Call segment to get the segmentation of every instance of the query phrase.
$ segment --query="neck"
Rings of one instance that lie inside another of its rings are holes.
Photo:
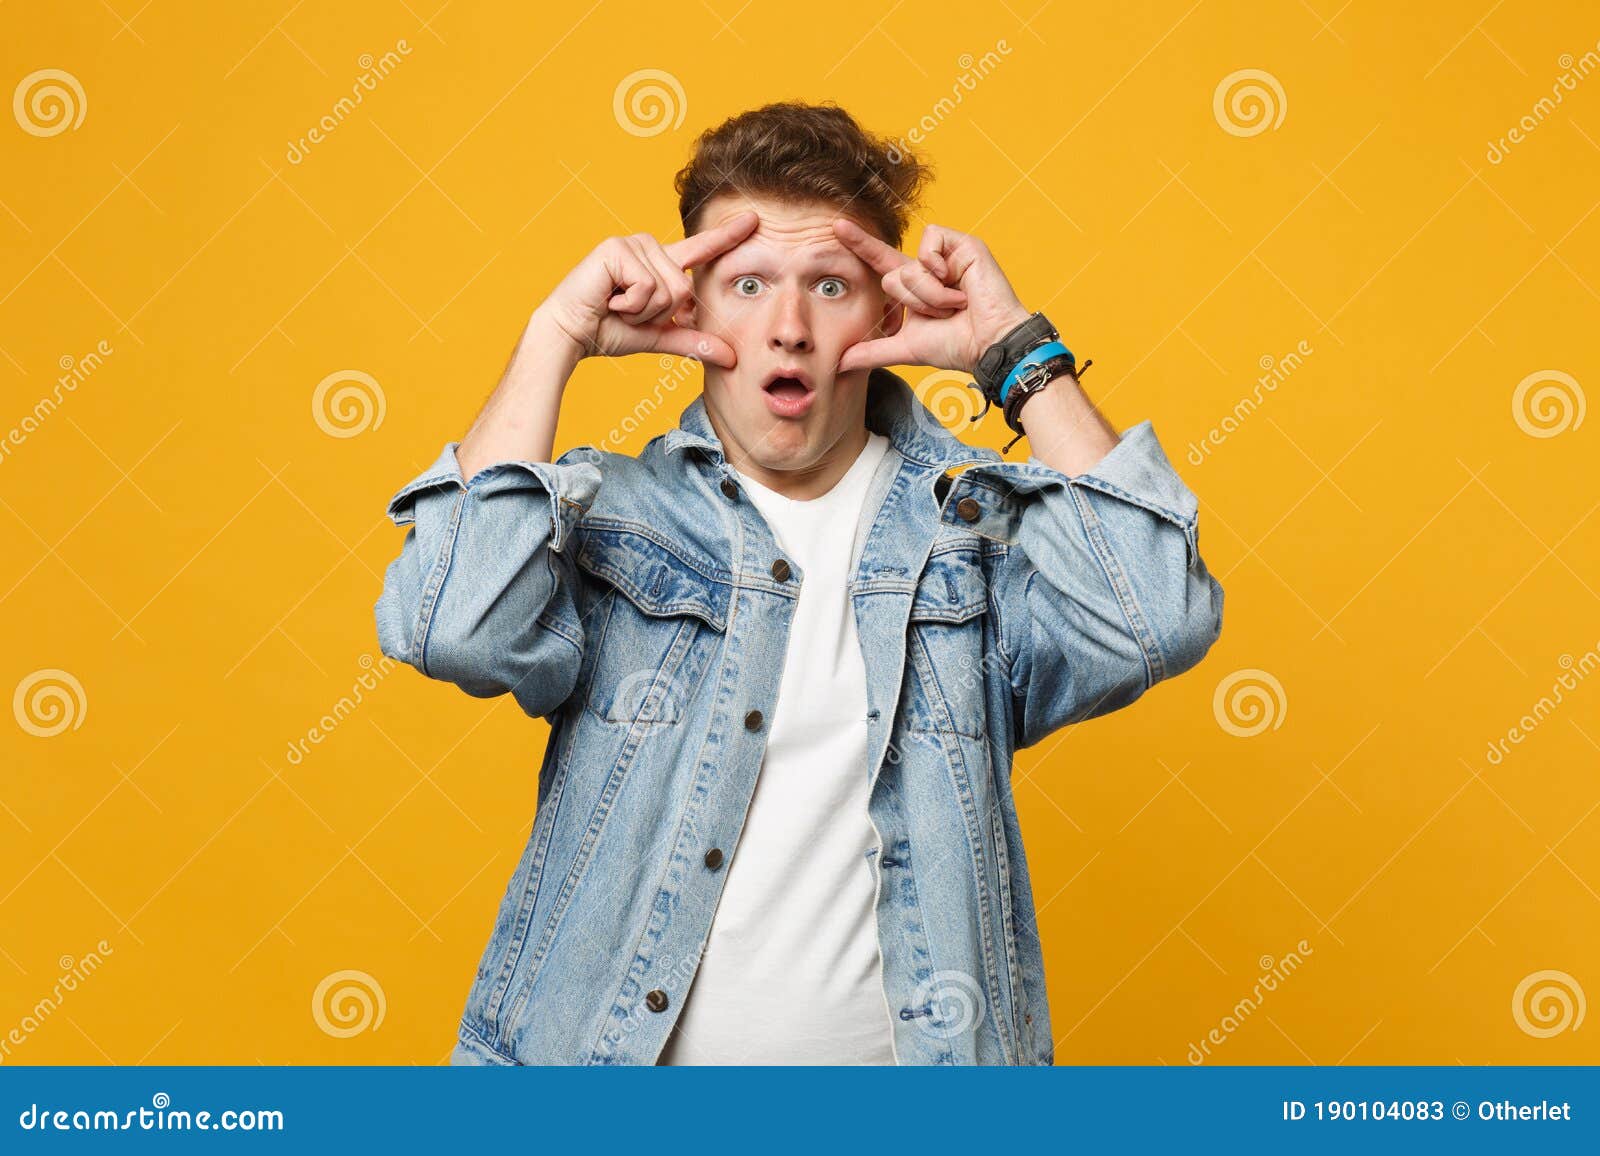
[[[715,413],[708,409],[708,416],[724,448],[724,455],[729,465],[773,491],[793,500],[808,500],[825,494],[838,482],[856,461],[868,442],[869,432],[864,422],[850,428],[810,464],[792,469],[770,468],[754,460],[744,448],[736,444],[721,427]]]

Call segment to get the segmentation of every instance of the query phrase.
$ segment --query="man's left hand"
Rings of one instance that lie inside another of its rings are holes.
[[[887,336],[864,339],[844,351],[837,371],[898,365],[918,365],[971,373],[984,350],[1031,315],[1022,305],[988,248],[977,238],[932,223],[924,228],[917,258],[908,257],[845,217],[834,220],[835,236],[879,275],[888,297],[907,309],[901,325]]]

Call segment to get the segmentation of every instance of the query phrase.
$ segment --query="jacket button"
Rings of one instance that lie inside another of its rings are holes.
[[[705,864],[709,869],[714,870],[720,867],[723,861],[723,852],[718,848],[713,848],[706,852],[704,859]]]
[[[654,989],[646,994],[645,1001],[647,1007],[653,1012],[663,1012],[668,1006],[669,1002],[667,994],[663,989]]]
[[[726,497],[730,499],[735,499],[738,495],[738,488],[735,482],[730,478],[724,478],[720,484],[721,490]]]
[[[956,504],[956,513],[964,520],[970,523],[975,521],[979,518],[981,511],[979,503],[971,497],[963,497]]]
[[[747,730],[752,731],[756,731],[761,728],[763,721],[763,715],[761,711],[757,710],[750,710],[745,717],[744,723]]]
[[[771,571],[773,577],[780,582],[784,582],[788,580],[791,573],[791,569],[789,564],[785,559],[779,558],[772,564]]]

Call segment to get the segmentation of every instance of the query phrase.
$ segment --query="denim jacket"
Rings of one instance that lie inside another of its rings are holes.
[[[551,462],[505,461],[463,479],[451,444],[386,507],[407,533],[374,609],[382,653],[480,698],[511,694],[523,712],[550,722],[529,838],[502,900],[468,995],[451,1061],[460,1064],[655,1064],[694,977],[761,765],[803,571],[782,550],[725,459],[700,395],[635,457],[578,446]],[[877,837],[863,867],[876,876],[876,931],[897,1064],[1052,1064],[1053,1041],[1033,895],[1011,786],[1012,755],[1066,725],[1126,706],[1157,682],[1196,665],[1220,633],[1224,593],[1198,554],[1197,500],[1171,467],[1148,420],[1132,427],[1090,471],[1074,476],[961,443],[893,372],[869,374],[866,423],[892,443],[871,481],[853,550],[849,588],[867,675],[869,816]]]

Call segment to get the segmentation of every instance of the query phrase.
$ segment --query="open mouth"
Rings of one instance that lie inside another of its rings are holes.
[[[769,374],[763,385],[764,391],[778,399],[790,402],[802,401],[813,387],[809,376],[802,370],[795,368],[783,368]]]
[[[780,367],[767,375],[763,382],[762,387],[768,409],[775,416],[792,419],[804,417],[811,407],[816,396],[813,380],[805,371],[797,367]]]

